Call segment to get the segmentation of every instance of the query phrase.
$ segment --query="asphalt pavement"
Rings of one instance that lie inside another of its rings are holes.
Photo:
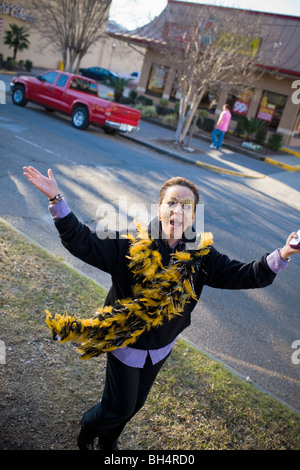
[[[230,142],[226,141],[226,135],[221,150],[210,149],[211,141],[205,135],[192,138],[189,143],[189,147],[183,148],[174,145],[175,130],[160,123],[143,119],[140,125],[140,130],[123,136],[154,150],[193,165],[198,166],[210,171],[226,174],[242,179],[243,183],[255,190],[286,204],[300,211],[300,138],[299,142],[299,148],[286,147],[286,152],[266,158],[252,151],[236,147]],[[5,84],[6,100],[10,91],[9,86],[13,73],[4,74],[0,72],[0,80]],[[100,97],[106,98],[111,96],[112,90],[104,85],[99,85]],[[0,95],[1,103],[4,95]]]

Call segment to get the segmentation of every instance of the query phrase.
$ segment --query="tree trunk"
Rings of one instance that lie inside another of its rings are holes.
[[[187,134],[193,119],[204,94],[205,90],[204,86],[196,96],[196,94],[194,95],[192,104],[188,114],[187,119],[185,122],[185,126],[183,130],[180,135],[179,142],[183,142]]]
[[[70,48],[69,57],[68,72],[73,73],[74,71],[75,66],[74,66],[77,56],[76,51],[75,53],[74,49]]]
[[[190,146],[191,139],[194,132],[197,120],[197,117],[199,117],[195,114],[192,124],[190,127],[190,128],[187,144],[188,149]]]
[[[180,137],[182,133],[182,128],[183,128],[186,117],[186,112],[190,98],[192,89],[191,85],[190,85],[187,90],[181,90],[180,93],[179,117],[178,123],[175,135],[175,141],[177,142],[181,142]]]
[[[62,57],[63,63],[63,70],[66,71],[67,69],[67,56],[66,51],[63,51]]]

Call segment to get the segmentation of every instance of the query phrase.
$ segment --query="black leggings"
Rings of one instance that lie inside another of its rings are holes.
[[[136,368],[125,365],[110,353],[108,353],[107,358],[106,381],[101,402],[96,405],[92,408],[84,413],[80,424],[87,429],[93,437],[99,436],[100,440],[107,443],[113,443],[118,438],[128,421],[141,409],[144,404],[148,394],[159,371],[169,355],[158,363],[153,365],[148,353],[144,368]]]

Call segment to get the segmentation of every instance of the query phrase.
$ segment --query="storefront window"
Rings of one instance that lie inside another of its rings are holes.
[[[236,118],[247,115],[251,100],[253,94],[253,90],[248,90],[235,94],[229,94],[228,98],[227,99],[227,103],[229,104],[231,113],[232,113],[233,119]]]
[[[216,109],[219,98],[219,92],[216,90],[210,90],[210,89],[205,92],[199,105],[199,108],[203,109],[207,109],[209,112],[214,113]]]
[[[173,100],[179,100],[180,98],[180,94],[178,90],[177,79],[175,79],[172,86],[170,94],[170,99]]]
[[[204,94],[200,103],[199,106],[200,109],[207,109],[209,112],[214,113],[219,99],[219,92],[216,90],[207,90]],[[175,80],[172,87],[170,95],[170,99],[173,100],[179,100],[180,98],[180,94],[177,89],[177,84],[176,80]]]
[[[164,90],[167,77],[168,70],[167,67],[160,66],[155,64],[153,64],[151,68],[148,82],[147,87],[147,92],[154,94],[158,96],[162,96]]]
[[[277,129],[287,100],[287,96],[267,91],[263,91],[261,100],[256,117],[266,122],[268,128],[275,130]]]

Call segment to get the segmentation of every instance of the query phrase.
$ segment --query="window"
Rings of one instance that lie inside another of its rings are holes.
[[[256,117],[268,123],[268,128],[276,130],[279,124],[285,105],[287,100],[287,96],[267,91],[263,91],[261,100]]]
[[[165,86],[167,75],[167,68],[165,67],[153,64],[151,68],[148,82],[147,87],[147,92],[158,96],[162,96]]]
[[[98,96],[98,90],[96,84],[82,78],[76,77],[71,81],[70,88],[79,91],[87,93]]]
[[[244,91],[237,94],[230,94],[227,99],[227,103],[229,104],[231,113],[232,113],[233,118],[240,118],[238,117],[247,115],[253,93],[253,90],[249,89],[249,90]]]
[[[219,91],[216,89],[208,89],[204,94],[200,103],[199,106],[201,109],[205,109],[212,113],[214,113],[216,109],[219,98]]]
[[[40,76],[42,81],[44,81],[48,83],[53,84],[55,81],[58,75],[58,72],[53,71],[49,71]]]
[[[64,74],[61,74],[56,84],[57,86],[64,87],[68,79],[68,76]]]

